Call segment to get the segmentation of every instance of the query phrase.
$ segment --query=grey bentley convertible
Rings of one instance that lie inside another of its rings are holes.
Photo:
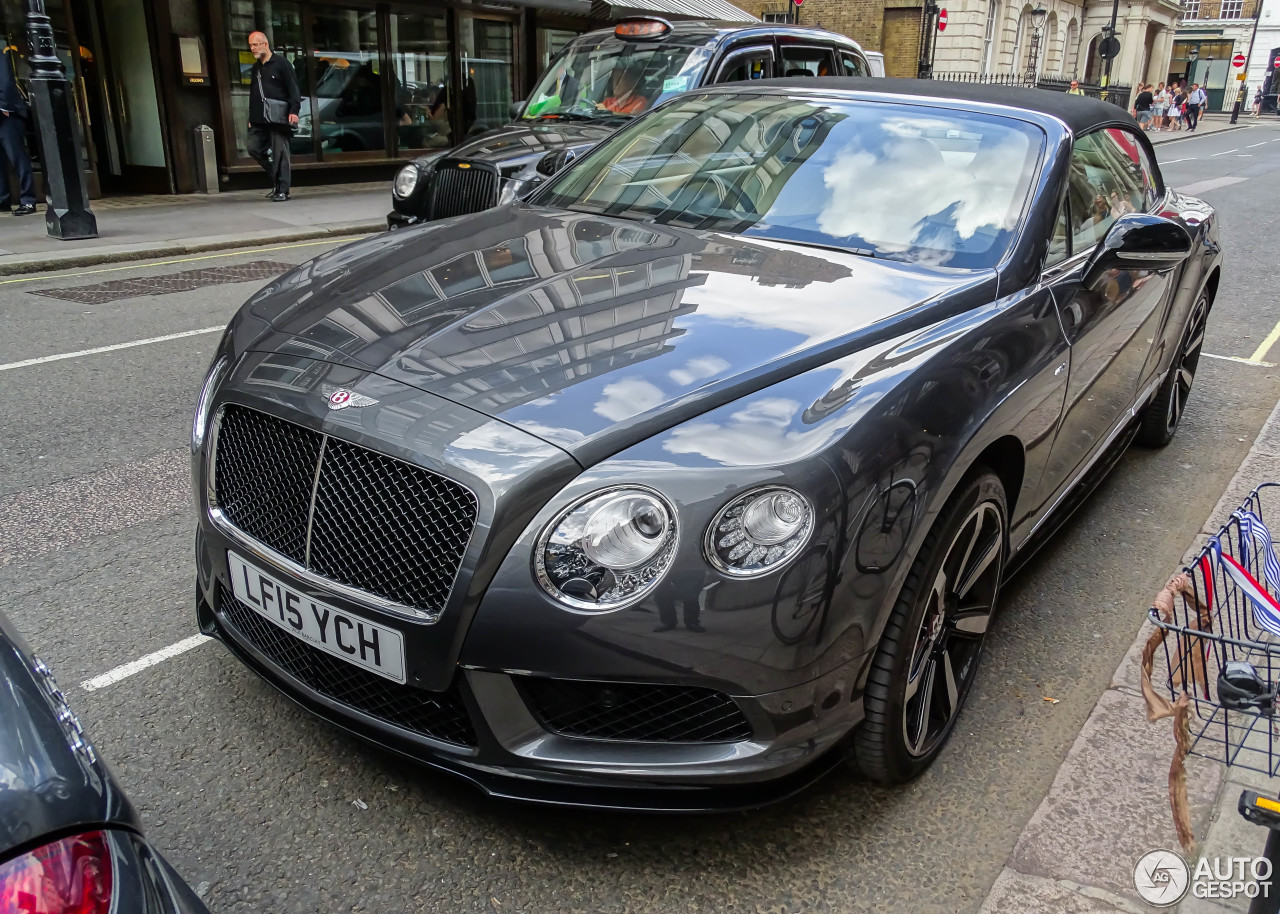
[[[192,442],[196,494],[199,627],[303,707],[377,744],[461,776],[494,795],[556,803],[675,810],[745,807],[786,797],[844,759],[878,782],[897,783],[921,773],[943,749],[974,681],[1002,583],[1134,441],[1159,448],[1174,436],[1193,381],[1222,263],[1213,209],[1165,187],[1148,141],[1124,110],[1092,99],[1028,90],[854,78],[762,81],[685,93],[635,120],[553,177],[527,201],[374,237],[320,256],[267,285],[231,321],[200,395]]]

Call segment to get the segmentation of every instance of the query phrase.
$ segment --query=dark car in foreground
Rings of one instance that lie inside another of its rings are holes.
[[[363,241],[321,256],[265,287],[231,321],[201,394],[193,432],[200,628],[301,705],[373,742],[467,778],[492,794],[538,801],[672,810],[753,806],[788,795],[848,756],[873,780],[898,783],[919,774],[943,749],[972,685],[1001,585],[1133,440],[1160,447],[1174,436],[1193,380],[1222,264],[1213,208],[1165,187],[1148,141],[1125,111],[1101,101],[1034,90],[853,79],[776,81],[686,93],[619,131],[525,202]]]
[[[142,834],[140,819],[94,748],[49,671],[13,629],[8,619],[0,612],[0,913],[26,914],[209,914],[206,907]]]
[[[635,117],[679,93],[707,85],[780,76],[811,77],[838,75],[869,76],[873,68],[858,44],[847,37],[815,28],[771,24],[735,25],[698,21],[672,23],[650,17],[622,20],[613,29],[590,32],[570,42],[550,64],[528,99],[515,105],[511,124],[476,135],[449,151],[429,153],[402,168],[393,183],[389,229],[478,211],[523,198],[574,157],[581,155]]]

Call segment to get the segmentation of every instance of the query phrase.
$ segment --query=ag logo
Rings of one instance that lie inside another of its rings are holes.
[[[1177,903],[1187,894],[1190,881],[1190,871],[1186,862],[1178,853],[1167,850],[1154,850],[1142,856],[1137,862],[1134,869],[1134,885],[1140,897],[1149,904],[1158,907],[1166,907]]]

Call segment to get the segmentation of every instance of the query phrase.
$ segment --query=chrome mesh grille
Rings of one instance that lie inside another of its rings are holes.
[[[450,592],[476,520],[477,503],[473,494],[460,484],[432,472],[235,404],[223,408],[216,441],[214,495],[218,507],[233,526],[319,576],[435,616],[442,610]]]
[[[682,743],[733,742],[752,738],[752,729],[735,701],[725,694],[706,688],[680,686],[564,680],[533,677],[517,677],[519,688],[532,712],[548,730],[568,736],[601,740]]]
[[[255,411],[232,406],[225,408],[220,426],[215,481],[215,498],[224,515],[240,530],[301,565],[305,555],[307,519],[317,463],[320,455],[322,436],[292,424],[279,421]]]
[[[317,573],[407,605],[425,608],[442,607],[448,596],[476,517],[476,502],[470,492],[448,479],[345,442],[330,439],[325,449],[324,464],[316,494],[310,546],[310,567]]]
[[[322,695],[376,718],[430,738],[457,745],[471,747],[477,745],[475,732],[455,682],[446,692],[430,692],[397,684],[316,649],[271,624],[238,600],[225,588],[219,587],[221,609],[240,636],[290,676]]]
[[[432,175],[430,210],[432,220],[482,211],[497,206],[499,190],[499,177],[497,171],[490,166],[480,163],[461,163],[447,160],[437,164]]]

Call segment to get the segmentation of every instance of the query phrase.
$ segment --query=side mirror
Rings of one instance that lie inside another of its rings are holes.
[[[1157,270],[1175,267],[1188,257],[1194,242],[1186,229],[1178,223],[1164,217],[1139,213],[1122,215],[1113,223],[1091,261],[1086,272],[1086,285],[1091,287],[1107,273],[1116,270]]]
[[[509,117],[512,122],[518,120],[525,105],[524,99],[512,102],[509,108]]]

